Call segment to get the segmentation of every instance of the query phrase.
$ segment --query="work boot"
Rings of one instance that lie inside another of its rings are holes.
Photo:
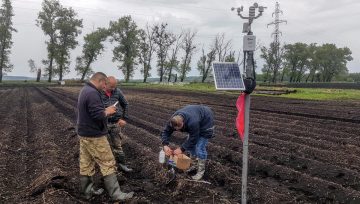
[[[192,179],[195,180],[201,180],[205,172],[205,166],[206,160],[199,159],[198,162],[197,168],[197,172],[196,175],[192,176]]]
[[[197,169],[198,162],[198,158],[195,158],[195,160],[192,156],[191,160],[192,160],[190,168],[186,170],[186,173],[191,173],[196,171]]]
[[[101,188],[97,190],[94,187],[94,185],[92,177],[88,176],[85,176],[81,175],[80,178],[80,189],[81,193],[85,199],[89,200],[94,195],[101,195],[103,193],[104,189]]]
[[[133,169],[127,167],[125,163],[125,155],[123,151],[119,151],[118,154],[118,165],[120,170],[127,173],[130,172],[134,171],[133,170]]]
[[[126,193],[122,192],[120,189],[120,187],[115,173],[114,173],[104,177],[104,183],[105,187],[108,192],[110,196],[113,201],[124,201],[133,197],[134,192]]]

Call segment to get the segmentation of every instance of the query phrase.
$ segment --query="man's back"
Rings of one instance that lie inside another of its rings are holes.
[[[173,115],[181,115],[184,119],[184,124],[185,128],[184,131],[187,131],[187,129],[192,127],[196,127],[200,128],[200,131],[205,130],[214,126],[213,121],[213,113],[209,107],[202,105],[188,105],[176,111]]]
[[[78,135],[88,137],[98,137],[107,134],[106,123],[106,118],[104,110],[104,106],[101,100],[100,94],[97,90],[95,86],[90,83],[86,83],[80,93],[78,98],[77,111],[77,131]]]

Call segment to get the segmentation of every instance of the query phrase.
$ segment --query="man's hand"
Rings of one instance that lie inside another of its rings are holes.
[[[117,123],[120,127],[123,127],[127,124],[125,120],[119,119]]]
[[[113,114],[116,113],[116,107],[112,106],[110,106],[106,108],[105,111],[105,115],[108,116]]]
[[[173,155],[173,151],[169,146],[165,145],[163,148],[166,155],[168,156]]]
[[[174,150],[174,155],[178,155],[183,153],[181,149],[179,148],[178,148]]]

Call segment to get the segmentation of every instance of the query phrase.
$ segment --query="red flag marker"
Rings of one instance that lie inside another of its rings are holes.
[[[238,110],[238,114],[236,120],[236,127],[241,140],[243,141],[244,139],[245,121],[245,97],[246,93],[242,92],[244,93],[241,93],[237,100],[236,105],[236,106]]]

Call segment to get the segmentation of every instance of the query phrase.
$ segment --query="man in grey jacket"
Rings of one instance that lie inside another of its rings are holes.
[[[109,134],[108,137],[111,146],[115,155],[117,156],[118,166],[122,171],[131,173],[132,169],[127,167],[125,162],[126,158],[125,159],[125,154],[122,148],[122,140],[124,136],[122,133],[122,128],[126,125],[126,121],[128,118],[128,103],[123,94],[117,86],[117,81],[115,77],[109,75],[108,79],[108,83],[105,88],[102,92],[102,99],[105,107],[116,106],[117,108],[116,112],[107,119],[107,125]]]
[[[207,157],[207,152],[206,147],[209,139],[214,136],[214,115],[212,111],[209,107],[201,105],[188,105],[176,111],[172,116],[161,135],[162,144],[164,145],[164,150],[167,155],[175,154],[175,155],[183,153],[186,151],[190,153],[192,157],[196,157],[197,164],[193,165],[189,170],[197,170],[196,176],[191,177],[195,180],[200,180],[203,176],[205,172],[206,161]],[[175,131],[187,132],[189,134],[187,140],[178,148],[173,151],[169,146],[169,139],[171,135]]]

